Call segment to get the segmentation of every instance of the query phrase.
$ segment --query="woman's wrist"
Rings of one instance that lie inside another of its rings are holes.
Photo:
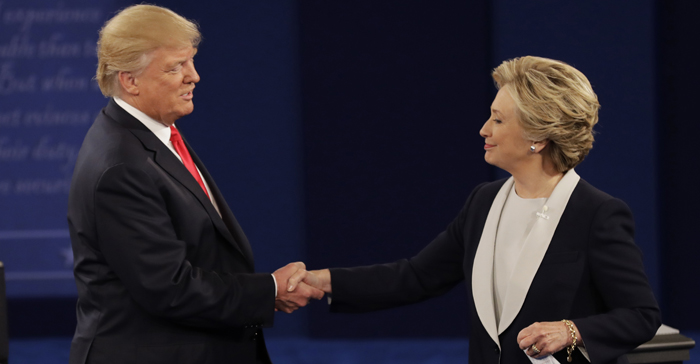
[[[572,325],[573,326],[577,342],[577,347],[585,347],[583,339],[582,340],[581,334],[576,325],[575,322],[571,321]]]
[[[318,288],[325,292],[326,293],[332,293],[331,277],[329,269],[325,268],[327,269],[324,269],[312,271],[312,273],[316,275],[318,278],[320,282],[320,286],[316,288]]]
[[[564,318],[562,321],[566,327],[568,337],[566,350],[567,352],[567,361],[572,362],[573,353],[577,346],[578,342],[577,330],[573,322]]]

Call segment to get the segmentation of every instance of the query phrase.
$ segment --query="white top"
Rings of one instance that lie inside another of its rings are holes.
[[[113,97],[114,101],[128,113],[137,119],[151,131],[163,144],[167,146],[170,151],[182,162],[182,159],[175,149],[170,139],[171,135],[171,131],[170,127],[158,121],[157,121],[120,98],[116,96]],[[195,164],[195,167],[205,185],[206,190],[210,200],[219,215],[221,215],[217,204],[213,198],[208,183],[197,166]]]
[[[526,240],[537,218],[537,212],[541,211],[548,198],[525,199],[518,196],[513,185],[508,195],[499,219],[496,237],[493,271],[494,279],[494,301],[497,326],[499,323],[509,283],[514,272],[515,267]]]
[[[501,221],[503,211],[514,184],[514,178],[510,177],[501,187],[492,202],[482,232],[474,259],[471,278],[471,287],[474,306],[484,328],[494,342],[501,348],[499,336],[511,325],[521,310],[536,274],[545,255],[570,198],[581,178],[573,169],[566,172],[540,210],[535,212],[535,217],[531,230],[524,239],[507,287],[499,322],[496,324],[496,314],[494,272],[496,240],[497,234],[509,229],[508,223]]]

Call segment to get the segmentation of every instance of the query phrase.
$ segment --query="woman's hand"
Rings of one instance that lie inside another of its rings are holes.
[[[536,358],[542,358],[546,356],[551,355],[571,345],[573,341],[570,331],[566,323],[559,321],[554,322],[547,322],[535,323],[520,331],[517,337],[518,344],[521,350],[526,350],[527,355]],[[580,334],[574,324],[578,344],[582,343]]]
[[[326,293],[332,293],[331,277],[329,269],[322,269],[320,270],[298,272],[291,277],[288,282],[288,291],[294,291],[301,281],[302,282],[312,287],[314,287]]]

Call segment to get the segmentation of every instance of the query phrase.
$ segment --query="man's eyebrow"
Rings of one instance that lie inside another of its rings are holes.
[[[175,67],[184,63],[191,58],[189,58],[189,57],[187,58],[182,58],[178,59],[166,64],[167,71]]]
[[[169,70],[194,58],[194,57],[197,53],[198,49],[194,47],[193,53],[189,56],[187,56],[177,59],[170,63],[167,63],[166,66],[167,70]]]

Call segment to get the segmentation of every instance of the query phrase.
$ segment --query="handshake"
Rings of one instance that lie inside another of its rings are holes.
[[[304,307],[313,299],[320,300],[324,295],[324,293],[331,293],[331,279],[329,269],[311,271],[307,271],[304,263],[300,262],[293,262],[275,271],[273,275],[277,283],[277,292],[275,302],[275,310],[290,313],[296,310],[300,307]]]

